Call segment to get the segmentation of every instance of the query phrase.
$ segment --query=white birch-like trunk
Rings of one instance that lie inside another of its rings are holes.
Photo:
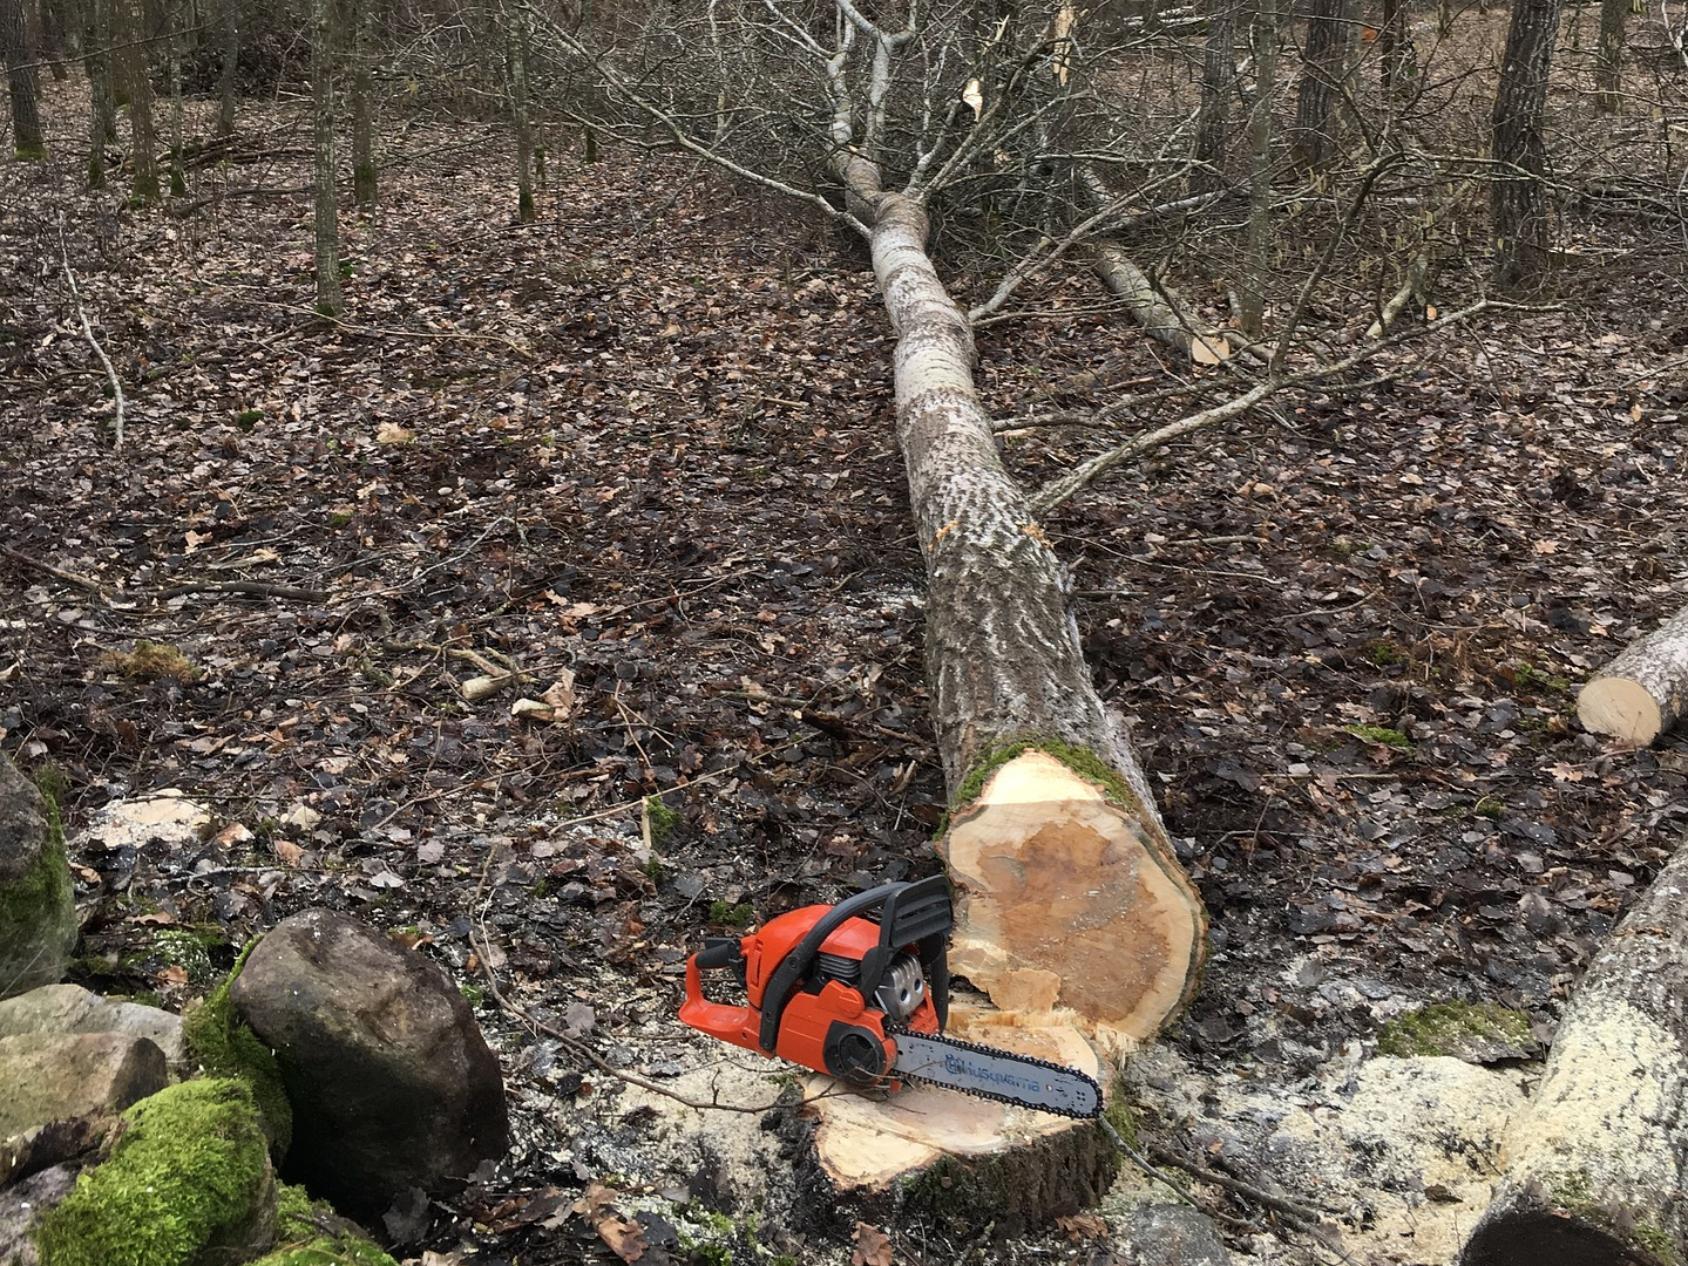
[[[1527,1111],[1510,1127],[1503,1153],[1502,1175],[1490,1205],[1463,1249],[1461,1266],[1663,1266],[1688,1257],[1688,848],[1680,848],[1609,938],[1577,987],[1554,1040],[1546,1070]]]

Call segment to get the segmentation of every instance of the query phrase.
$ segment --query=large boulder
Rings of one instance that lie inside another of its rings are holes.
[[[73,885],[63,845],[62,834],[37,788],[4,756],[0,754],[0,998],[59,981],[66,970],[78,935]]]
[[[8,1266],[39,1266],[40,1258],[29,1232],[41,1216],[61,1202],[69,1195],[76,1181],[76,1171],[67,1165],[56,1165],[25,1178],[0,1192],[0,1262]]]
[[[151,1040],[115,1033],[67,1034],[36,1033],[0,1038],[0,1141],[51,1121],[114,1114],[166,1086],[168,1079],[166,1059]]]
[[[278,1191],[257,1109],[244,1082],[209,1077],[173,1085],[126,1110],[124,1127],[107,1160],[83,1172],[73,1192],[43,1216],[31,1232],[44,1266],[223,1266],[252,1259],[273,1244]]]
[[[310,910],[283,920],[250,954],[230,993],[235,1009],[257,1037],[275,1051],[295,1118],[289,1169],[315,1190],[351,1211],[380,1212],[415,1187],[434,1192],[457,1188],[484,1161],[502,1156],[509,1146],[508,1117],[499,1066],[476,1025],[469,1005],[439,967],[350,916],[327,910]]]
[[[181,1017],[156,1007],[105,998],[79,986],[67,983],[45,986],[0,1002],[0,1038],[30,1033],[119,1033],[148,1039],[160,1048],[172,1069],[179,1069],[186,1058]]]

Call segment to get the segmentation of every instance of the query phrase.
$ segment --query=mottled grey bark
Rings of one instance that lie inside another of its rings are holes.
[[[190,0],[174,0],[169,15],[170,30],[167,42],[168,74],[171,97],[169,161],[169,188],[172,196],[185,196],[187,192],[183,159],[182,44],[186,13]]]
[[[1251,40],[1256,68],[1256,93],[1248,124],[1248,139],[1250,154],[1250,208],[1246,238],[1244,270],[1238,285],[1241,327],[1246,335],[1258,338],[1262,332],[1266,285],[1270,270],[1272,182],[1273,107],[1275,102],[1278,31],[1276,0],[1257,0],[1251,30]]]
[[[529,62],[531,51],[531,21],[525,7],[518,6],[511,19],[513,28],[510,33],[510,88],[514,130],[518,193],[518,220],[522,223],[532,222],[536,214],[532,180],[533,146],[529,106]]]
[[[105,184],[105,164],[104,147],[111,134],[114,114],[110,55],[102,50],[109,48],[111,27],[110,14],[111,0],[90,0],[88,35],[89,50],[85,63],[90,86],[89,153],[86,177],[89,189],[102,188]]]
[[[233,136],[236,111],[236,81],[239,47],[239,0],[219,0],[219,39],[221,62],[219,77],[219,108],[216,132],[219,137]]]
[[[1213,0],[1208,13],[1208,32],[1204,58],[1202,92],[1194,156],[1202,166],[1191,170],[1189,191],[1196,194],[1224,187],[1223,170],[1227,149],[1230,117],[1229,106],[1235,79],[1234,29],[1237,0]]]
[[[311,67],[313,124],[313,154],[314,252],[317,309],[325,315],[337,316],[344,308],[340,279],[334,139],[334,0],[312,0],[312,32]]]
[[[1339,153],[1340,139],[1336,107],[1346,75],[1352,28],[1349,0],[1312,0],[1307,30],[1302,70],[1298,87],[1294,144],[1297,159],[1311,167],[1323,167]]]
[[[372,69],[373,51],[373,0],[355,0],[354,64],[351,84],[352,154],[355,205],[372,212],[377,204],[378,172],[374,139],[374,94]]]
[[[1407,0],[1382,0],[1382,17],[1377,38],[1379,53],[1380,81],[1387,98],[1394,99],[1405,95],[1417,72],[1416,59],[1410,34],[1410,10]]]
[[[50,58],[49,69],[54,81],[65,81],[70,73],[66,63],[67,25],[63,8],[56,0],[42,0],[38,7],[41,57]]]
[[[44,158],[46,154],[38,110],[37,84],[28,39],[28,29],[22,0],[0,0],[0,39],[7,67],[15,152],[18,159],[33,160]]]
[[[143,203],[156,202],[162,194],[156,152],[157,142],[152,110],[153,100],[148,54],[149,45],[141,42],[146,31],[145,0],[117,0],[119,48],[116,55],[119,69],[118,90],[127,96],[130,115],[134,198]]]
[[[1572,997],[1555,1037],[1542,1081],[1524,1114],[1508,1129],[1506,1167],[1488,1209],[1462,1251],[1461,1266],[1662,1266],[1688,1257],[1688,848],[1680,848],[1603,945]]]
[[[1631,0],[1602,0],[1596,61],[1596,103],[1603,112],[1616,113],[1620,108],[1620,79],[1622,54],[1624,46],[1626,18],[1631,6]]]
[[[1561,10],[1561,0],[1514,0],[1493,116],[1492,155],[1496,168],[1490,186],[1495,281],[1504,286],[1538,275],[1548,263],[1552,241],[1546,195],[1542,182],[1547,160],[1543,131],[1551,58]]]

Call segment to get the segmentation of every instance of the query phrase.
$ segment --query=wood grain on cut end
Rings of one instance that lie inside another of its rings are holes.
[[[1662,730],[1662,716],[1658,701],[1638,681],[1617,677],[1601,677],[1587,684],[1579,693],[1577,703],[1579,721],[1588,731],[1609,735],[1640,746],[1651,744]]]
[[[1206,918],[1199,896],[1168,850],[1156,826],[1108,799],[1102,789],[1046,752],[1028,749],[993,773],[976,799],[958,814],[940,846],[956,888],[957,927],[952,942],[951,967],[1008,1012],[1044,1012],[1068,1008],[1104,1043],[1129,1045],[1151,1036],[1189,999],[1199,967]]]
[[[1005,1214],[1032,1223],[1076,1211],[1108,1186],[1114,1162],[1094,1122],[1075,1121],[925,1085],[911,1085],[882,1100],[849,1093],[812,1098],[833,1084],[823,1078],[813,1078],[804,1112],[812,1123],[809,1162],[829,1194],[854,1211],[904,1212],[911,1202],[946,1218],[974,1224]],[[1102,1082],[1102,1063],[1084,1035],[1055,1015],[1040,1021],[957,1000],[948,1031],[954,1036],[1078,1068]]]

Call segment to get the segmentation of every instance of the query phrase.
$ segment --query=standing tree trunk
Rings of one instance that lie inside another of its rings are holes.
[[[312,0],[312,34],[311,67],[313,117],[313,165],[314,249],[317,310],[327,316],[338,316],[344,309],[340,280],[338,229],[335,183],[333,48],[334,29],[333,18],[334,0]]]
[[[169,162],[169,188],[173,198],[187,195],[183,158],[182,42],[188,0],[176,0],[169,14],[168,51],[168,69],[171,98]]]
[[[1626,17],[1631,7],[1631,0],[1602,0],[1596,61],[1597,106],[1604,112],[1615,113],[1621,109],[1620,92],[1621,59],[1624,46]]]
[[[7,66],[13,125],[15,155],[22,160],[40,160],[46,156],[37,102],[37,84],[28,42],[28,30],[23,0],[0,0],[0,37]]]
[[[141,203],[157,202],[161,192],[156,151],[156,137],[152,112],[153,97],[146,44],[142,42],[146,31],[145,0],[115,0],[118,4],[120,47],[117,52],[119,70],[117,90],[128,98],[131,126],[133,178],[133,197]]]
[[[1515,0],[1493,114],[1492,157],[1496,168],[1491,183],[1491,228],[1495,251],[1494,276],[1498,285],[1512,285],[1540,273],[1548,263],[1552,241],[1543,178],[1547,164],[1543,130],[1551,59],[1562,0]]]
[[[110,11],[111,0],[90,0],[86,64],[91,94],[87,185],[91,190],[105,186],[105,145],[110,136],[114,111],[111,78],[111,59],[108,52],[111,28]]]
[[[514,124],[518,195],[518,221],[525,224],[534,221],[536,213],[532,179],[532,136],[529,112],[528,81],[531,34],[530,20],[525,6],[518,6],[515,11],[510,40],[510,90]]]
[[[1258,0],[1250,34],[1256,66],[1256,95],[1247,126],[1250,152],[1250,208],[1246,239],[1244,274],[1238,286],[1241,328],[1252,339],[1262,334],[1266,284],[1270,271],[1272,188],[1272,150],[1278,38],[1276,0]]]
[[[1229,106],[1235,77],[1234,29],[1237,0],[1217,0],[1210,6],[1208,32],[1204,59],[1201,101],[1194,156],[1200,166],[1192,170],[1189,182],[1190,193],[1208,192],[1222,187],[1230,117]]]
[[[1688,963],[1688,846],[1682,846],[1598,952],[1565,1011],[1539,1086],[1521,1117],[1508,1128],[1501,1181],[1460,1256],[1462,1266],[1593,1266],[1663,1266],[1688,1256]]]
[[[234,131],[236,106],[236,81],[239,47],[239,0],[219,0],[220,40],[219,108],[216,133],[220,137],[231,137]]]
[[[378,187],[378,169],[374,144],[374,113],[372,59],[373,54],[372,25],[374,0],[355,0],[354,64],[351,88],[352,152],[355,205],[371,213],[376,208]]]
[[[1380,80],[1387,101],[1392,102],[1406,95],[1410,82],[1417,72],[1409,26],[1410,11],[1407,0],[1382,0],[1382,19],[1377,38],[1380,58]]]
[[[55,81],[65,81],[70,73],[66,63],[67,47],[67,25],[64,11],[55,0],[41,0],[38,11],[41,36],[42,56],[52,58],[49,64],[50,73]]]
[[[1351,28],[1348,0],[1313,0],[1308,23],[1304,60],[1298,88],[1294,145],[1298,160],[1313,168],[1323,167],[1335,157],[1339,144],[1335,106],[1340,86],[1346,77]]]

